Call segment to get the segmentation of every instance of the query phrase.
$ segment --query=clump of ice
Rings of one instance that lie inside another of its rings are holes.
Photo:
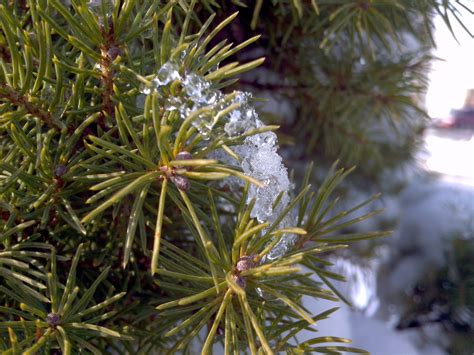
[[[288,205],[290,201],[290,194],[291,186],[286,168],[282,162],[282,157],[278,154],[277,135],[272,132],[264,132],[247,137],[241,145],[231,147],[240,158],[240,164],[245,174],[263,182],[263,187],[251,185],[248,192],[247,203],[255,199],[255,203],[250,216],[262,223],[267,222],[273,223]],[[232,103],[240,103],[240,107],[230,114],[224,126],[224,130],[228,136],[232,137],[244,134],[254,129],[265,126],[259,118],[258,114],[250,102],[252,95],[244,92],[235,92],[235,97]],[[295,239],[294,235],[285,235],[275,247],[265,256],[266,260],[272,261],[284,255],[292,245]],[[295,225],[295,221],[290,211],[279,224],[279,227],[290,227]],[[233,159],[217,150],[213,157],[229,164],[236,163]],[[281,198],[275,207],[275,202],[281,193]]]
[[[234,100],[235,103],[239,103],[241,105],[239,109],[232,111],[229,118],[227,123],[225,124],[224,129],[228,136],[238,136],[243,134],[252,129],[259,128],[265,125],[259,120],[258,115],[254,108],[250,104],[251,94],[243,92],[238,92]],[[273,133],[269,132],[272,134],[276,137]]]
[[[216,97],[216,93],[213,93],[210,87],[210,83],[204,80],[197,74],[192,73],[187,75],[183,81],[183,85],[185,90],[185,95],[197,104],[206,104],[215,102]],[[207,97],[212,96],[210,99]]]
[[[272,132],[264,132],[247,137],[242,144],[233,148],[235,152],[241,159],[241,166],[245,174],[254,178],[262,182],[264,187],[259,187],[255,185],[250,186],[248,197],[249,203],[254,197],[256,201],[251,216],[256,218],[260,222],[273,222],[288,204],[290,200],[289,194],[290,188],[290,184],[286,167],[283,165],[281,156],[277,152],[278,147],[276,134]],[[237,92],[234,101],[240,103],[241,107],[233,111],[224,127],[225,132],[230,136],[235,136],[244,134],[253,129],[263,127],[263,123],[259,118],[257,113],[250,103],[251,96],[249,93]],[[273,209],[274,203],[280,193],[284,193],[278,205]]]
[[[263,263],[270,262],[280,258],[288,252],[292,248],[296,241],[296,235],[292,234],[285,234],[281,239],[264,257],[262,260]],[[296,218],[291,214],[287,214],[279,224],[280,227],[291,227],[296,225]]]
[[[219,90],[212,88],[211,83],[196,73],[190,73],[180,74],[178,65],[168,61],[159,70],[149,86],[142,88],[142,93],[146,95],[156,92],[162,93],[163,106],[166,110],[178,112],[182,120],[198,110],[207,107],[211,107],[213,112],[220,111],[233,104],[240,104],[238,108],[221,118],[225,134],[230,137],[240,136],[250,131],[264,126],[251,102],[252,97],[250,93],[235,91],[231,100]],[[276,134],[272,132],[263,132],[246,137],[242,144],[231,147],[240,158],[239,162],[221,150],[214,151],[210,157],[230,165],[240,165],[245,174],[262,182],[263,186],[250,185],[247,203],[255,199],[255,203],[250,215],[261,223],[268,222],[273,223],[289,204],[291,186],[286,168],[282,162],[282,158],[277,151],[278,147]],[[212,134],[216,121],[216,114],[202,114],[193,121],[193,125],[200,131],[204,138],[208,138]],[[287,234],[266,257],[267,260],[273,260],[283,255],[293,243],[295,237]],[[179,96],[170,95],[164,88],[176,80],[180,80],[182,89]],[[295,219],[289,214],[279,223],[279,227],[290,227],[295,225]],[[230,185],[236,184],[236,178],[229,178]],[[275,207],[275,202],[281,194],[279,202]]]
[[[272,132],[263,132],[245,138],[242,144],[230,147],[241,158],[238,162],[222,150],[217,150],[212,153],[211,157],[229,165],[240,165],[245,174],[262,182],[263,186],[250,185],[247,204],[255,198],[255,204],[251,213],[251,218],[256,218],[260,222],[274,222],[279,215],[288,204],[290,200],[289,194],[291,187],[286,167],[282,164],[282,157],[278,154],[277,135]],[[229,114],[224,125],[224,131],[230,137],[240,136],[254,129],[264,127],[263,123],[259,118],[258,114],[251,104],[251,94],[243,92],[234,92],[235,97],[230,104],[239,103],[240,107]],[[282,192],[283,194],[277,206],[273,206],[277,198]],[[235,184],[236,180],[232,179],[231,184]],[[239,179],[239,186],[243,184]],[[289,222],[286,226],[293,225]]]
[[[224,95],[219,91],[211,88],[210,82],[206,81],[200,76],[194,73],[188,73],[183,80],[183,102],[179,110],[180,114],[183,119],[194,112],[205,107],[212,106],[216,109],[222,109],[225,105],[223,101]],[[204,138],[208,138],[215,124],[216,124],[215,117],[203,114],[193,121],[193,125],[200,131]]]
[[[143,94],[148,95],[154,92],[158,92],[161,87],[166,86],[175,80],[183,80],[179,72],[179,68],[177,64],[171,62],[167,62],[160,67],[156,74],[151,81],[150,85],[142,86],[140,90]]]

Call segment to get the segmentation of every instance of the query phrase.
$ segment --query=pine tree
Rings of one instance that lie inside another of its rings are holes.
[[[344,166],[358,165],[352,181],[367,186],[367,181],[382,185],[387,179],[387,171],[391,172],[410,161],[419,148],[423,131],[430,121],[424,109],[423,95],[427,87],[427,76],[434,46],[433,17],[440,15],[450,30],[453,22],[459,22],[471,36],[474,32],[469,22],[472,18],[472,4],[466,1],[443,1],[433,0],[411,1],[344,1],[322,0],[317,1],[263,1],[245,2],[248,6],[242,7],[232,2],[214,3],[218,16],[226,16],[236,10],[241,11],[234,24],[223,31],[221,38],[234,43],[259,33],[263,36],[253,47],[247,47],[235,55],[241,60],[264,54],[267,61],[260,68],[245,75],[241,83],[246,89],[277,102],[284,102],[291,107],[282,113],[270,108],[265,117],[267,121],[281,126],[279,131],[294,160],[306,160],[316,157],[319,165],[329,166],[338,158]]]
[[[350,341],[333,336],[318,336],[300,343],[296,335],[331,315],[337,308],[318,314],[309,314],[302,302],[302,296],[338,301],[342,297],[331,281],[343,278],[329,270],[325,255],[359,240],[385,236],[387,232],[350,233],[350,227],[380,211],[356,213],[379,196],[372,197],[354,207],[335,212],[335,191],[352,170],[333,166],[316,189],[309,183],[314,180],[311,166],[294,174],[303,178],[291,181],[277,149],[276,125],[264,125],[254,107],[257,100],[237,80],[263,64],[264,59],[250,57],[262,47],[271,49],[266,60],[275,70],[295,79],[280,80],[297,107],[300,120],[294,131],[282,121],[284,136],[296,139],[310,133],[309,150],[321,148],[325,139],[337,148],[324,158],[324,164],[340,155],[345,163],[353,160],[340,139],[334,139],[328,130],[356,132],[363,122],[335,121],[333,117],[349,117],[331,109],[337,107],[368,118],[373,113],[355,110],[368,104],[343,94],[318,101],[311,100],[325,89],[308,90],[307,73],[312,62],[334,68],[333,55],[351,62],[354,55],[363,55],[372,63],[358,81],[373,78],[396,99],[395,105],[381,100],[395,115],[401,106],[418,109],[407,97],[419,90],[419,62],[403,57],[385,74],[376,61],[380,45],[387,47],[386,34],[397,37],[401,27],[410,28],[412,15],[429,29],[432,10],[454,11],[449,3],[421,0],[414,5],[368,1],[356,5],[327,1],[272,1],[270,5],[207,1],[113,0],[0,0],[0,348],[3,353],[163,353],[192,352],[259,353],[364,352],[347,345]],[[311,121],[301,102],[316,103],[330,118],[322,125]],[[324,39],[311,62],[298,52]],[[409,65],[412,69],[402,84],[399,76]],[[341,38],[350,40],[347,48],[337,41]],[[224,40],[234,32],[235,44]],[[338,52],[338,48],[352,52],[352,57]],[[302,41],[303,35],[317,42]],[[337,90],[346,91],[340,81]],[[295,68],[288,65],[296,58]]]

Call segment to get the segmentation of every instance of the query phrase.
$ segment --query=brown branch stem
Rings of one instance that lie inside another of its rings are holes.
[[[100,48],[101,56],[100,66],[102,75],[101,80],[103,90],[101,94],[102,102],[102,115],[103,117],[107,116],[114,117],[115,110],[115,106],[112,98],[113,94],[114,78],[115,72],[112,67],[112,63],[121,52],[115,41],[114,29],[112,24],[110,24],[110,28],[107,33],[102,27],[102,34],[104,41]]]
[[[54,129],[61,129],[54,121],[53,117],[50,112],[44,110],[39,107],[32,102],[27,95],[22,95],[9,85],[2,83],[0,86],[0,99],[6,99],[12,104],[19,107],[23,107],[29,114],[40,119],[49,126]]]

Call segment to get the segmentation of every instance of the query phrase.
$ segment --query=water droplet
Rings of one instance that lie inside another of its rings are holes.
[[[177,80],[181,79],[181,77],[179,73],[179,68],[176,64],[169,62],[167,62],[159,69],[155,78],[153,81],[156,83],[156,87],[163,86],[165,86],[174,81]]]
[[[149,86],[142,85],[140,89],[140,92],[144,94],[144,95],[148,95],[151,94],[152,90],[153,89]]]

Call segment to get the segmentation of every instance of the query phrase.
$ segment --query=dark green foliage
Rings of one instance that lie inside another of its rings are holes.
[[[106,308],[124,296],[125,292],[110,296],[105,301],[89,306],[96,290],[102,281],[106,278],[110,268],[106,268],[97,278],[90,287],[83,292],[82,296],[78,297],[80,289],[76,284],[76,271],[83,245],[80,245],[72,262],[70,270],[64,285],[59,281],[57,271],[57,261],[54,252],[51,256],[51,272],[47,273],[47,287],[38,284],[33,286],[45,289],[46,297],[30,290],[6,281],[10,289],[0,285],[0,291],[5,295],[18,303],[21,311],[14,308],[3,308],[2,313],[9,314],[10,320],[0,322],[0,329],[13,331],[20,335],[10,336],[12,346],[22,350],[26,353],[34,353],[44,348],[51,350],[52,343],[58,344],[63,353],[70,353],[72,349],[82,349],[97,353],[99,350],[88,341],[97,337],[116,337],[122,339],[134,340],[131,338],[96,324],[104,321],[118,313],[118,310],[103,312]],[[21,339],[19,344],[14,344],[15,340]],[[3,350],[9,350],[7,345]],[[16,320],[19,316],[21,320]]]

